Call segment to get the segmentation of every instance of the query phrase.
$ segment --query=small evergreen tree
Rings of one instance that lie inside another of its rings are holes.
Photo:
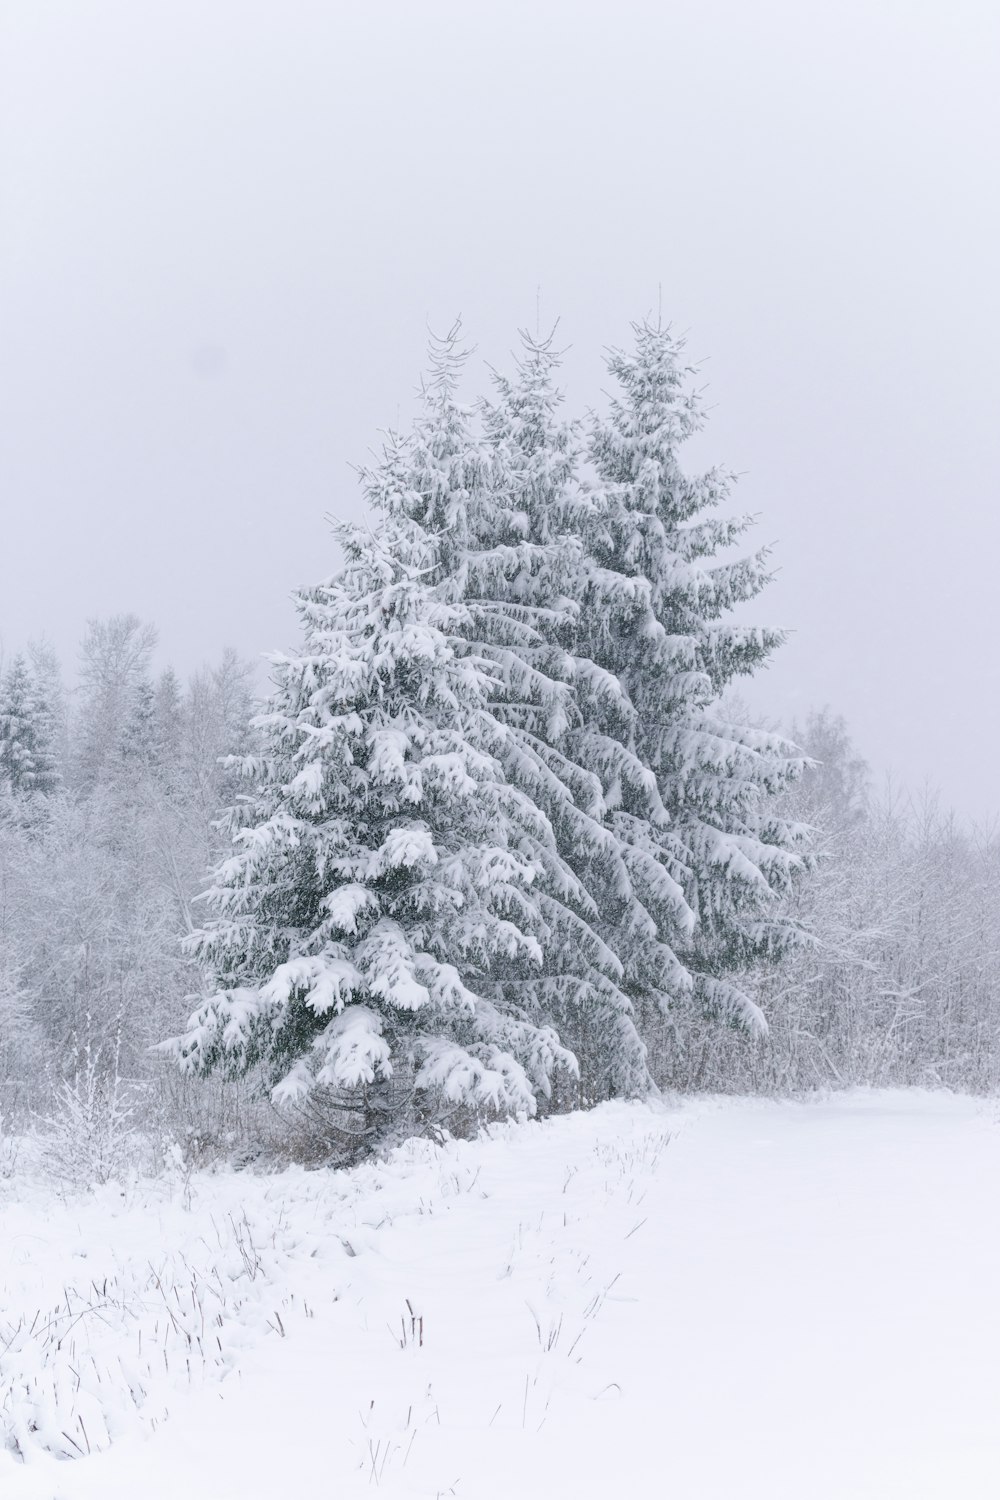
[[[143,677],[134,684],[125,704],[125,714],[119,739],[118,754],[120,765],[119,774],[127,782],[134,783],[151,772],[158,759],[156,704],[154,690],[148,678]]]
[[[80,650],[81,705],[76,727],[76,754],[75,780],[80,789],[89,793],[102,781],[114,781],[121,768],[123,741],[128,738],[137,698],[148,681],[149,661],[156,643],[156,630],[130,613],[104,619],[90,619]]]
[[[181,688],[176,674],[172,667],[166,667],[159,675],[156,682],[154,697],[154,738],[157,760],[173,765],[180,760],[183,731],[183,710]]]
[[[5,784],[10,795],[16,798],[34,795],[49,796],[58,788],[59,778],[53,751],[51,714],[23,657],[17,655],[0,684],[0,784]]]
[[[43,720],[46,736],[61,786],[65,778],[64,771],[69,763],[68,743],[69,729],[69,718],[60,662],[52,644],[43,637],[28,643],[28,659],[37,697],[43,707]]]

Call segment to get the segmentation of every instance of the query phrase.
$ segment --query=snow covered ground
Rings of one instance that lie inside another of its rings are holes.
[[[992,1497],[1000,1493],[1000,1139],[995,1106],[944,1095],[858,1093],[810,1103],[695,1102],[674,1110],[618,1105],[537,1125],[504,1127],[477,1144],[409,1145],[387,1163],[344,1175],[292,1171],[270,1179],[226,1173],[101,1190],[66,1201],[17,1177],[0,1184],[0,1494],[7,1500],[247,1500],[275,1497],[607,1497],[759,1497]]]

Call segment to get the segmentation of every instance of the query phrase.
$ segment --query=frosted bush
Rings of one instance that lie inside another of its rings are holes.
[[[101,1049],[92,1049],[89,1044],[84,1049],[82,1062],[72,1077],[63,1081],[56,1090],[54,1112],[43,1120],[41,1134],[42,1163],[47,1172],[67,1186],[84,1188],[126,1178],[135,1171],[142,1142],[135,1128],[136,1088],[120,1077],[117,1054],[111,1066],[102,1066]]]

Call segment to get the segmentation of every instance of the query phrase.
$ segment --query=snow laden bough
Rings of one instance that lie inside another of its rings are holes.
[[[341,527],[346,566],[334,580],[299,597],[306,647],[300,656],[274,658],[278,694],[257,722],[264,753],[244,758],[240,768],[253,791],[229,816],[235,852],[221,867],[207,897],[216,915],[189,944],[218,986],[193,1015],[185,1034],[165,1045],[188,1071],[263,1069],[277,1104],[302,1103],[319,1091],[355,1115],[356,1133],[369,1140],[414,1111],[440,1115],[461,1105],[496,1113],[534,1113],[558,1070],[575,1070],[534,990],[544,980],[544,951],[554,918],[553,869],[571,896],[576,882],[559,860],[548,819],[502,775],[505,729],[487,709],[494,682],[488,662],[457,648],[453,636],[462,610],[431,582],[435,544],[416,524],[387,516],[377,532]]]

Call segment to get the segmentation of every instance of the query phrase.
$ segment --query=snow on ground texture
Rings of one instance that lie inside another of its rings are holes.
[[[0,1426],[27,1461],[0,1451],[0,1494],[13,1500],[231,1500],[273,1496],[508,1497],[809,1497],[995,1497],[1000,1490],[1000,1199],[1000,1133],[993,1106],[945,1095],[869,1093],[807,1103],[700,1102],[669,1112],[622,1104],[537,1125],[503,1128],[479,1143],[411,1144],[387,1162],[347,1174],[288,1172],[272,1179],[226,1173],[61,1201],[23,1182],[0,1183]],[[31,1323],[36,1311],[66,1333],[59,1349]],[[72,1461],[51,1456],[87,1444],[101,1451]]]

